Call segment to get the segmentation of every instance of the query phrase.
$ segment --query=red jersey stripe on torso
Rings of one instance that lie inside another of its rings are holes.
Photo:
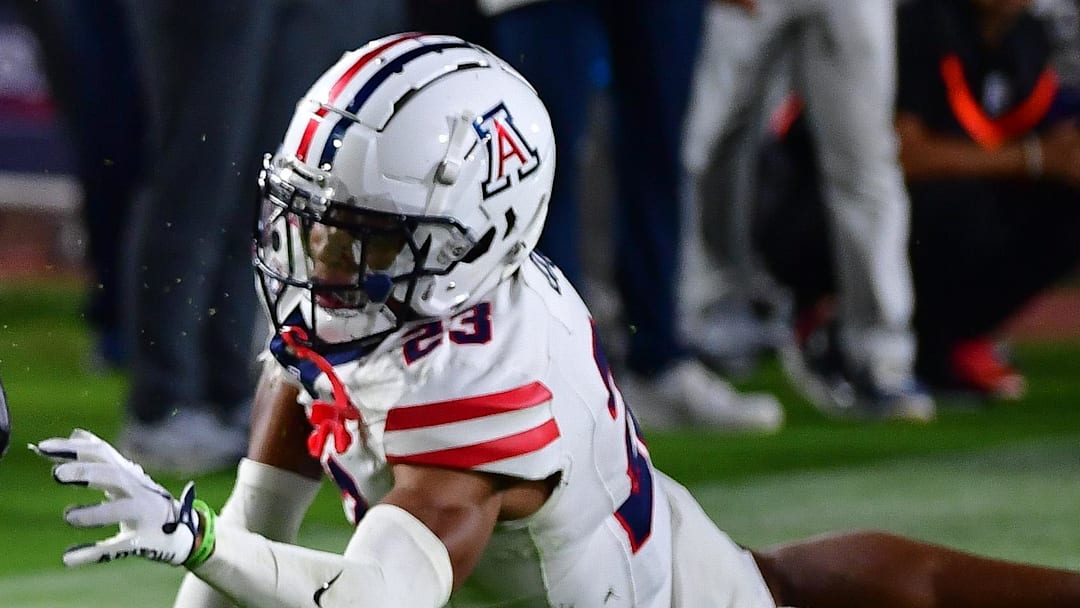
[[[326,103],[332,105],[355,75],[359,71],[372,60],[393,46],[406,40],[414,39],[423,35],[422,33],[408,33],[395,38],[362,55],[359,59],[342,74],[330,89]],[[317,110],[309,121],[302,136],[297,149],[296,156],[300,161],[305,161],[315,133],[328,111],[324,105]]]
[[[553,418],[542,424],[523,432],[476,444],[441,450],[399,456],[387,453],[387,463],[392,464],[406,464],[440,466],[457,469],[468,469],[500,460],[528,454],[542,449],[560,436],[558,425]]]
[[[459,422],[531,407],[552,399],[551,390],[538,381],[532,383],[506,391],[466,398],[391,409],[388,414],[385,428],[386,432],[409,430],[438,425]]]

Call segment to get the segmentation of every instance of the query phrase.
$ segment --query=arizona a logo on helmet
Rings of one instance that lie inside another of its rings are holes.
[[[536,151],[527,141],[515,125],[512,116],[504,103],[500,103],[472,123],[481,140],[487,144],[489,175],[482,185],[483,197],[486,199],[504,190],[533,172],[540,166],[540,160]]]

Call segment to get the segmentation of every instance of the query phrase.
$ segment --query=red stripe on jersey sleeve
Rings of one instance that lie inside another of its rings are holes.
[[[542,449],[561,435],[555,419],[551,419],[532,429],[502,438],[467,446],[400,456],[387,454],[387,462],[391,464],[408,464],[438,466],[459,469],[469,469],[492,462],[523,455]]]
[[[463,421],[535,406],[551,399],[552,395],[549,389],[540,382],[534,382],[511,390],[479,396],[413,406],[395,407],[389,411],[385,428],[387,432],[407,430]]]

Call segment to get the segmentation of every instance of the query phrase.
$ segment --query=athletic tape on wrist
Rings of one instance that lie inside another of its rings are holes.
[[[206,561],[214,552],[216,541],[216,514],[208,504],[199,499],[195,499],[192,504],[193,510],[199,513],[202,532],[202,539],[199,545],[192,553],[183,565],[189,569],[197,567]]]

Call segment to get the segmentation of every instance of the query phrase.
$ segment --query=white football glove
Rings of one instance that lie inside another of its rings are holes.
[[[119,525],[119,534],[96,543],[71,547],[63,555],[63,564],[72,567],[94,562],[102,563],[133,556],[174,565],[196,566],[208,557],[213,548],[213,511],[203,503],[195,500],[194,482],[188,482],[179,501],[146,474],[141,467],[125,458],[111,445],[88,431],[76,428],[68,438],[50,438],[29,447],[37,453],[58,463],[53,469],[53,477],[58,483],[86,486],[103,491],[107,500],[99,504],[71,507],[66,510],[64,517],[68,524],[79,528]],[[204,520],[203,542],[195,546],[198,537],[200,519]]]

